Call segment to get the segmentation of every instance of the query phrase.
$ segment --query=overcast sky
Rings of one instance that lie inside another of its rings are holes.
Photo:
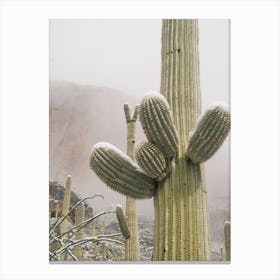
[[[160,61],[161,39],[161,20],[136,19],[130,20],[102,20],[94,19],[82,20],[56,19],[50,21],[50,79],[76,82],[80,84],[89,84],[114,88],[130,94],[137,94],[152,90],[159,91],[160,83]],[[211,20],[199,20],[200,44],[200,64],[203,107],[207,104],[217,100],[229,101],[229,19]]]

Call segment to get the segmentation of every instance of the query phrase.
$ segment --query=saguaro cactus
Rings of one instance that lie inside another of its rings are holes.
[[[203,178],[203,171],[199,165],[185,159],[185,154],[189,143],[188,138],[188,133],[194,129],[201,110],[199,71],[198,40],[198,20],[163,20],[162,33],[162,58],[161,81],[161,92],[165,97],[170,105],[174,122],[177,129],[179,141],[177,156],[172,160],[170,174],[158,187],[154,200],[156,221],[155,224],[155,258],[158,260],[211,260],[210,235],[206,191]]]
[[[162,45],[161,94],[153,92],[148,93],[139,104],[139,115],[142,126],[149,142],[137,152],[138,163],[143,169],[146,174],[157,181],[157,186],[143,178],[140,185],[133,181],[143,177],[127,163],[124,156],[119,153],[119,169],[125,170],[129,168],[129,172],[125,171],[126,177],[116,177],[114,172],[110,173],[112,168],[108,157],[98,158],[94,161],[97,166],[102,165],[103,173],[109,171],[105,176],[100,176],[101,172],[95,172],[101,177],[106,177],[109,186],[118,191],[134,197],[147,198],[153,195],[155,212],[154,245],[155,250],[154,255],[155,260],[175,260],[204,261],[211,260],[210,235],[207,199],[207,193],[204,182],[203,169],[200,164],[211,157],[218,150],[230,130],[230,119],[228,110],[220,106],[214,106],[197,122],[201,109],[199,71],[198,42],[198,20],[163,20],[162,35]],[[114,184],[121,180],[126,182],[116,188]],[[130,187],[127,182],[133,182],[134,188]],[[99,149],[94,148],[94,153],[99,153]],[[189,132],[193,132],[191,137],[189,139]],[[161,173],[165,173],[163,177]]]
[[[226,258],[226,261],[230,261],[231,259],[231,225],[229,221],[227,221],[226,223],[225,221],[224,228],[225,245]]]
[[[62,211],[62,216],[65,216],[68,211],[70,206],[71,192],[71,175],[68,175],[66,181],[66,183],[64,193],[64,197]],[[60,228],[60,233],[63,234],[67,229],[68,222],[69,221],[65,220],[61,223]],[[61,260],[65,261],[66,260],[67,260],[68,253],[63,253],[61,256]]]
[[[133,197],[126,196],[126,220],[130,234],[130,238],[126,238],[125,255],[125,260],[130,261],[140,261],[140,254],[139,239],[137,219],[136,210],[136,201]],[[132,159],[130,160],[135,161],[135,126],[138,116],[138,106],[136,106],[133,116],[131,118],[130,110],[127,103],[124,106],[124,111],[126,120],[127,128],[127,155]]]

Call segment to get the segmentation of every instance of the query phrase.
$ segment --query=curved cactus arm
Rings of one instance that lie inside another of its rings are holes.
[[[136,149],[136,160],[141,169],[149,176],[152,178],[156,179],[157,181],[161,181],[166,177],[167,173],[167,164],[164,156],[160,150],[153,144],[149,142],[144,142],[139,145]]]
[[[142,100],[139,106],[139,115],[143,130],[146,135],[148,140],[159,148],[166,158],[172,158],[177,154],[178,150],[178,137],[177,133],[171,114],[169,105],[164,96],[157,92],[151,91],[146,94]]]
[[[122,233],[126,239],[130,238],[130,234],[129,230],[125,217],[123,210],[121,205],[117,205],[116,208],[116,214],[117,218],[120,228],[120,229]]]
[[[189,146],[188,145],[186,156],[191,159],[195,163],[202,163],[209,159],[220,147],[224,141],[228,134],[230,130],[230,113],[228,109],[225,105],[219,104],[214,104],[207,109],[205,113],[198,122],[196,130],[192,133],[190,133]]]
[[[92,170],[96,173],[99,178],[103,181],[112,189],[120,193],[131,197],[137,199],[141,199],[150,198],[154,196],[156,187],[157,185],[156,181],[144,174],[134,162],[124,153],[112,145],[104,142],[100,142],[93,146],[91,154],[90,162],[90,166]]]

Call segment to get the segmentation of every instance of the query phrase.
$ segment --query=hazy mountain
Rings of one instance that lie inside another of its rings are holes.
[[[51,81],[50,87],[50,181],[57,181],[63,185],[68,174],[72,174],[73,191],[81,197],[90,196],[97,193],[104,195],[104,200],[97,198],[89,203],[95,211],[103,210],[110,207],[114,208],[116,204],[125,205],[125,197],[105,186],[89,167],[90,150],[95,143],[102,141],[110,142],[126,153],[126,124],[122,105],[127,102],[132,110],[141,101],[141,96],[130,95],[110,88],[100,87],[89,85],[81,85],[65,82]],[[227,140],[213,158],[208,161],[205,165],[206,182],[208,190],[212,237],[215,247],[220,247],[223,239],[223,222],[229,218],[229,141]],[[144,215],[153,217],[153,199],[137,201],[138,213]],[[136,136],[136,143],[145,139],[138,121],[137,123]]]
[[[82,86],[71,83],[61,82],[50,82],[50,181],[59,181],[62,185],[66,179],[67,173],[72,175],[73,188],[78,195],[83,196],[89,196],[96,192],[104,195],[104,201],[100,198],[90,202],[94,209],[113,207],[118,203],[124,204],[124,196],[112,191],[104,185],[89,167],[90,152],[93,145],[98,142],[103,141],[111,143],[126,153],[126,124],[123,109],[123,104],[128,103],[132,111],[135,106],[140,101],[141,96],[137,97],[123,93],[113,89],[91,86]],[[149,209],[145,214],[150,211],[153,216],[152,200],[140,202],[140,210]],[[137,140],[142,141],[144,137],[137,123]]]

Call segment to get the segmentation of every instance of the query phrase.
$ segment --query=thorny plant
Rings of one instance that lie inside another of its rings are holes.
[[[76,225],[72,226],[65,232],[61,234],[59,231],[59,227],[63,221],[67,219],[67,216],[86,200],[91,199],[98,197],[105,198],[101,195],[96,195],[84,198],[80,200],[70,208],[66,214],[62,216],[57,218],[54,222],[50,218],[49,235],[49,261],[56,261],[60,259],[61,254],[66,253],[70,255],[73,260],[78,261],[79,259],[75,256],[74,252],[74,248],[78,246],[83,249],[83,245],[90,242],[97,243],[102,243],[111,242],[120,244],[125,246],[125,243],[115,238],[123,235],[123,233],[105,234],[99,234],[95,236],[89,237],[85,237],[81,239],[75,239],[75,235],[91,223],[100,217],[106,215],[117,212],[115,211],[110,211],[110,209],[100,212]],[[50,205],[59,202],[55,200],[51,199],[49,201]]]

